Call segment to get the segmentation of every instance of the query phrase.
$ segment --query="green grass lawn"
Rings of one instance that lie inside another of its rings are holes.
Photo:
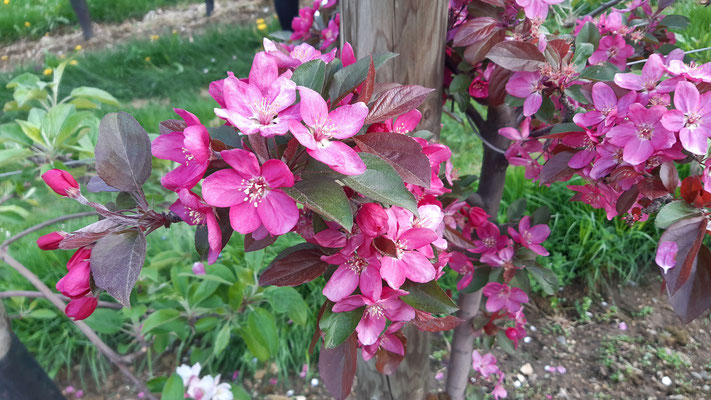
[[[22,37],[38,37],[61,26],[70,25],[78,25],[77,20],[68,0],[0,0],[0,42],[10,42]],[[126,19],[141,17],[149,11],[161,7],[173,6],[177,4],[201,2],[203,0],[87,0],[93,22],[120,22]]]

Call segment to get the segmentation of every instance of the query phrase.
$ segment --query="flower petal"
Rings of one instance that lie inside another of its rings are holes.
[[[258,229],[262,224],[262,223],[257,212],[257,208],[250,202],[244,202],[230,207],[229,216],[231,225],[234,230],[242,234],[250,233]]]
[[[299,217],[299,211],[294,200],[280,190],[270,190],[262,199],[257,208],[258,215],[267,230],[273,235],[282,235],[292,230],[298,221]]]

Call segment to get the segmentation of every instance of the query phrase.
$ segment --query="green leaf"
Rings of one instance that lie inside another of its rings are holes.
[[[527,265],[526,269],[530,274],[541,286],[544,292],[549,295],[553,295],[557,292],[559,284],[557,277],[552,270],[535,265]]]
[[[20,126],[24,134],[35,143],[45,145],[47,145],[41,134],[40,127],[33,124],[27,121],[19,120],[15,120]]]
[[[106,308],[97,308],[85,321],[91,328],[98,332],[106,334],[114,334],[119,332],[123,325],[123,319],[120,311]]]
[[[235,282],[228,290],[228,304],[232,310],[239,310],[243,302],[244,293],[244,289],[245,285],[241,282]]]
[[[184,384],[181,378],[177,373],[173,373],[170,377],[166,382],[163,388],[161,396],[161,400],[182,400],[184,397]]]
[[[581,44],[591,44],[595,50],[599,46],[600,34],[598,28],[591,22],[587,22],[581,29],[578,34],[575,38],[575,45],[577,49]]]
[[[661,25],[665,26],[670,29],[675,30],[685,30],[689,24],[689,18],[681,15],[666,15],[661,22]]]
[[[519,198],[511,203],[508,207],[506,212],[507,220],[510,222],[518,220],[522,217],[526,209],[526,198]]]
[[[449,93],[466,93],[472,81],[468,75],[464,74],[459,74],[455,76],[450,84],[449,89]]]
[[[24,148],[11,148],[9,149],[4,149],[0,150],[0,167],[14,163],[26,159],[34,154],[31,150]]]
[[[601,81],[612,81],[615,75],[621,71],[613,65],[609,63],[605,63],[604,65],[596,65],[590,66],[584,69],[580,75],[578,79],[587,79]]]
[[[682,200],[676,200],[667,204],[660,210],[655,219],[655,226],[660,229],[666,229],[677,221],[699,215],[701,215],[701,211],[698,209],[691,206]]]
[[[227,146],[231,148],[242,148],[242,144],[240,135],[237,132],[234,127],[225,125],[218,127],[208,127],[207,129],[212,139],[216,139],[220,141]]]
[[[474,271],[471,283],[465,288],[460,292],[467,293],[472,293],[477,291],[483,288],[489,281],[489,276],[491,272],[491,267],[485,266],[477,266]]]
[[[55,311],[48,309],[35,309],[26,315],[26,317],[30,318],[43,319],[53,319],[57,317],[57,313]]]
[[[61,129],[70,114],[75,113],[75,106],[70,104],[60,104],[51,108],[45,116],[42,122],[41,129],[47,139],[53,146],[57,145],[56,139],[59,135]]]
[[[285,187],[281,189],[296,201],[306,206],[326,218],[336,222],[350,232],[353,224],[353,215],[351,210],[349,201],[342,187],[333,180],[326,177],[312,175],[305,179],[297,183],[292,187]]]
[[[417,204],[413,195],[406,188],[401,177],[391,165],[378,156],[372,154],[360,152],[359,155],[366,165],[367,169],[363,174],[354,176],[347,176],[342,179],[344,183],[357,192],[376,201],[390,205],[396,205],[409,210],[417,215]]]
[[[326,64],[321,60],[316,59],[300,65],[294,72],[291,79],[293,81],[299,86],[305,86],[317,92],[321,92],[325,81]]]
[[[458,310],[457,306],[435,281],[431,281],[427,283],[415,283],[408,280],[402,285],[401,289],[410,293],[400,299],[417,309],[436,314],[449,314]]]
[[[21,86],[28,87],[36,87],[40,80],[38,76],[28,72],[23,73],[17,76],[7,83],[6,88],[13,89]]]
[[[353,64],[343,68],[334,74],[333,79],[330,84],[329,91],[329,97],[337,104],[337,99],[352,91],[361,83],[366,79],[370,63],[370,57],[362,58]],[[387,52],[389,53],[378,54],[373,56],[373,62],[376,69],[381,67],[388,60],[396,56],[396,54]]]
[[[152,330],[168,323],[175,320],[180,317],[180,312],[175,309],[160,309],[151,314],[144,320],[142,330],[143,333],[148,333]]]
[[[544,97],[540,108],[535,114],[536,118],[540,120],[545,122],[549,122],[553,119],[555,112],[555,106],[549,96]]]
[[[217,355],[221,353],[227,346],[229,342],[231,333],[231,327],[229,322],[223,325],[223,326],[217,334],[214,345],[213,350],[213,354]]]
[[[329,301],[329,305],[325,308],[323,313],[319,322],[319,327],[324,333],[324,346],[327,348],[333,348],[337,347],[347,340],[355,330],[363,315],[365,306],[348,312],[341,312],[335,313],[331,311],[333,303]]]
[[[85,111],[81,111],[69,115],[59,131],[54,143],[58,146],[65,144],[70,145],[77,143],[81,137],[90,132],[93,140],[95,143],[98,130],[99,121],[92,112]]]
[[[232,392],[234,400],[251,400],[251,397],[241,384],[237,385],[235,384],[231,384],[232,390]]]
[[[120,104],[116,98],[106,91],[98,88],[82,86],[75,88],[71,91],[70,96],[76,98],[84,98],[102,103],[109,105],[118,107]]]
[[[270,356],[276,354],[278,343],[278,338],[275,319],[273,315],[263,308],[257,308],[249,314],[246,328],[242,330],[242,335],[249,350],[262,362],[268,360]]]
[[[593,44],[589,43],[581,43],[577,45],[572,62],[574,67],[577,72],[582,71],[585,67],[589,58],[595,50]]]
[[[580,127],[576,124],[571,122],[569,123],[560,123],[553,126],[550,133],[552,134],[556,133],[575,132],[584,132],[583,128]]]
[[[497,342],[504,351],[509,354],[515,354],[515,349],[513,343],[506,335],[504,330],[499,329],[496,336]]]
[[[289,317],[294,323],[302,326],[306,324],[309,309],[307,304],[297,290],[292,287],[272,287],[265,291],[270,304],[276,313],[287,313]]]
[[[233,282],[227,280],[221,277],[214,275],[210,274],[200,275],[196,275],[190,272],[184,272],[179,274],[179,276],[183,276],[187,277],[201,280],[205,281],[209,281],[221,284],[232,285]]]
[[[588,104],[591,102],[583,95],[580,85],[572,85],[564,90],[565,95],[569,97],[582,104]]]

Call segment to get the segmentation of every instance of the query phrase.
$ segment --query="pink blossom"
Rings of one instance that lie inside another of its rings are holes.
[[[429,260],[427,256],[433,256],[432,251],[429,245],[440,237],[432,229],[420,227],[412,227],[413,217],[412,213],[394,205],[386,211],[389,217],[389,225],[388,232],[384,237],[392,242],[392,253],[384,255],[381,261],[381,275],[391,288],[397,289],[403,284],[406,278],[414,282],[424,283],[433,280],[436,274],[435,268]]]
[[[69,317],[75,320],[81,320],[85,319],[91,315],[95,310],[98,304],[98,299],[90,295],[84,297],[73,299],[68,303],[65,309],[65,314]]]
[[[327,104],[320,94],[306,87],[298,87],[301,98],[300,106],[301,116],[307,127],[296,121],[290,121],[289,128],[296,139],[306,148],[309,155],[318,160],[328,165],[337,172],[347,175],[359,175],[365,172],[366,168],[365,164],[354,150],[343,142],[334,139],[347,139],[358,133],[362,127],[369,111],[367,106],[361,102],[351,105],[340,106],[329,113]]]
[[[313,24],[313,20],[314,14],[317,8],[305,7],[299,10],[299,15],[293,19],[291,25],[293,32],[290,37],[290,40],[294,41],[297,40],[307,40],[310,36],[310,30]]]
[[[481,77],[477,75],[472,81],[468,89],[468,93],[474,98],[484,98],[488,97],[489,93],[489,83]]]
[[[513,240],[536,253],[542,256],[548,256],[549,252],[541,245],[548,237],[550,234],[550,228],[544,224],[535,225],[532,228],[530,224],[531,220],[530,216],[524,216],[520,221],[518,227],[518,232],[511,227],[508,228],[508,232]]]
[[[637,94],[633,90],[624,96],[618,101],[616,94],[608,85],[602,82],[598,82],[593,85],[592,92],[593,103],[595,110],[584,113],[577,114],[573,117],[573,121],[580,126],[585,127],[593,126],[604,122],[604,126],[610,126],[619,118],[625,117],[630,104],[632,104],[636,98]]]
[[[670,110],[665,113],[661,119],[661,123],[665,128],[675,132],[679,131],[679,136],[682,146],[689,152],[700,155],[706,155],[708,146],[706,141],[711,135],[711,91],[700,95],[698,90],[694,84],[687,82],[679,82],[677,85],[674,98],[674,104],[677,110]]]
[[[521,304],[529,301],[528,296],[524,291],[518,288],[495,282],[489,282],[483,289],[483,294],[487,297],[486,310],[491,313],[504,309],[512,313],[515,313],[521,309]]]
[[[627,57],[628,58],[634,54],[634,48],[626,43],[624,36],[620,35],[615,35],[613,36],[605,36],[600,40],[598,49],[591,55],[588,61],[591,65],[597,64],[608,61],[621,70],[626,70]]]
[[[208,91],[210,95],[220,106],[220,107],[225,108],[226,106],[224,98],[224,84],[226,78],[220,80],[214,81],[210,83]],[[234,77],[234,73],[230,71],[227,71],[228,77]]]
[[[544,87],[541,81],[541,74],[538,72],[523,72],[519,71],[514,73],[506,84],[506,91],[512,96],[520,98],[524,98],[523,112],[524,116],[530,116],[536,113],[539,109],[542,103],[542,91]]]
[[[67,274],[57,282],[56,289],[68,297],[73,298],[79,298],[84,296],[89,293],[90,289],[91,270],[90,266],[91,248],[87,247],[82,247],[77,250],[67,263]]]
[[[415,318],[415,310],[398,298],[408,293],[406,292],[385,287],[382,291],[382,295],[372,299],[362,295],[355,295],[347,297],[336,303],[331,310],[334,312],[347,312],[365,306],[363,315],[356,329],[359,341],[366,346],[374,344],[385,327],[387,320],[398,322],[404,322],[409,321]]]
[[[508,245],[498,250],[490,251],[483,253],[480,259],[480,262],[487,264],[491,266],[506,267],[513,267],[513,262],[514,250],[512,246]]]
[[[371,237],[376,237],[386,233],[388,228],[388,215],[381,205],[375,203],[364,203],[361,207],[356,216],[356,223],[357,225],[363,233]]]
[[[623,321],[618,324],[618,328],[623,331],[627,331],[628,329],[628,325]]]
[[[169,172],[161,179],[161,183],[165,188],[176,192],[183,188],[190,189],[196,185],[204,175],[212,157],[212,151],[210,147],[210,137],[206,128],[202,125],[197,117],[188,111],[177,108],[173,110],[181,116],[187,125],[182,132],[173,132],[159,135],[152,143],[151,150],[154,157],[174,161],[181,165]]]
[[[465,255],[463,253],[454,251],[454,252],[449,253],[451,256],[449,262],[449,266],[454,270],[463,276],[462,277],[457,284],[457,290],[460,291],[469,286],[473,278],[473,274],[475,269],[471,260]]]
[[[564,0],[516,0],[516,4],[524,8],[525,14],[527,18],[532,19],[538,19],[543,20],[547,17],[549,5],[558,4]]]
[[[292,106],[296,98],[296,84],[288,78],[286,74],[279,76],[277,64],[275,60],[264,52],[256,53],[250,72],[248,84],[234,77],[226,77],[223,88],[223,92],[226,108],[214,108],[215,114],[219,117],[226,120],[237,128],[244,134],[249,135],[258,133],[266,137],[277,135],[283,135],[288,131],[289,121],[298,118],[298,106]]]
[[[472,367],[474,370],[482,375],[482,377],[487,378],[492,375],[501,373],[497,365],[497,359],[492,353],[488,353],[482,356],[478,350],[474,350],[472,354]]]
[[[678,249],[677,243],[670,241],[666,241],[659,244],[656,254],[655,262],[663,269],[665,275],[669,269],[674,268],[676,264],[676,260]]]
[[[472,242],[476,247],[472,249],[468,250],[475,253],[483,253],[497,251],[506,246],[508,242],[508,238],[504,235],[501,235],[498,226],[488,221],[476,228],[476,232],[479,239]]]
[[[79,194],[79,184],[69,172],[58,169],[50,169],[41,175],[42,178],[49,187],[56,193],[62,196],[69,197],[73,197]]]
[[[364,360],[367,361],[376,355],[377,351],[381,348],[392,353],[404,356],[405,354],[405,349],[401,339],[395,333],[401,329],[405,322],[394,322],[388,327],[382,335],[378,337],[377,341],[371,345],[366,345],[362,347],[362,355]]]
[[[501,398],[507,398],[507,392],[503,386],[503,382],[504,374],[500,374],[499,378],[492,392],[492,396],[493,395],[495,400],[499,400]]]
[[[624,146],[623,156],[623,160],[633,165],[637,165],[642,163],[648,159],[655,151],[660,150],[668,149],[675,143],[676,139],[673,133],[669,131],[662,125],[661,120],[666,111],[665,107],[659,106],[654,106],[648,109],[637,103],[635,103],[630,106],[628,114],[629,122],[618,125],[611,128],[607,135],[610,143],[620,146]]]
[[[336,13],[335,17],[329,21],[328,26],[321,32],[321,36],[322,44],[320,47],[321,51],[325,49],[332,45],[338,38],[339,30],[340,18],[340,14]]]
[[[51,232],[51,233],[44,235],[37,239],[37,244],[40,249],[45,250],[54,250],[58,249],[61,241],[68,235],[64,232]]]
[[[299,212],[295,201],[277,188],[293,186],[294,182],[293,174],[281,160],[268,160],[260,167],[256,157],[253,153],[240,149],[221,151],[221,156],[232,168],[218,171],[206,178],[203,184],[203,195],[206,202],[215,207],[230,207],[229,217],[232,227],[239,233],[245,234],[257,231],[262,225],[271,235],[279,235],[289,232],[296,224],[299,218]]]
[[[170,206],[170,210],[179,216],[186,223],[193,226],[206,224],[208,232],[208,241],[209,245],[208,262],[210,264],[214,263],[222,249],[222,233],[216,216],[212,207],[203,201],[199,196],[187,189],[181,189],[178,193],[180,198]]]
[[[312,46],[306,43],[299,44],[290,51],[268,39],[264,38],[263,42],[265,51],[268,55],[274,59],[279,68],[295,68],[306,62],[318,59],[328,63],[334,60],[337,50],[335,47],[327,53],[322,53]]]
[[[379,298],[382,291],[382,280],[380,276],[378,260],[370,249],[370,242],[365,242],[363,235],[358,235],[351,238],[346,245],[340,252],[330,256],[321,256],[322,260],[338,267],[323,289],[323,293],[330,301],[337,302],[353,293],[356,288],[360,288],[361,293],[369,298]]]
[[[670,60],[668,64],[667,71],[673,75],[677,76],[681,76],[693,82],[704,82],[711,83],[711,62],[701,65],[697,65],[693,62],[689,64],[684,64],[682,60]]]
[[[592,206],[593,208],[604,209],[606,212],[608,220],[610,220],[616,216],[617,212],[615,206],[619,194],[616,192],[606,184],[601,182],[595,184],[577,185],[569,185],[567,186],[570,190],[578,192],[571,199],[571,201],[581,201]]]
[[[416,109],[413,109],[395,118],[387,120],[383,123],[372,124],[368,129],[367,132],[386,132],[407,133],[413,131],[419,123],[423,115]]]
[[[593,179],[599,179],[609,174],[614,168],[623,163],[623,148],[612,144],[607,141],[596,147],[598,158],[594,163],[592,168],[589,172],[589,176]]]
[[[652,54],[643,67],[641,75],[633,73],[619,73],[615,75],[614,82],[619,86],[625,89],[650,92],[656,90],[660,80],[663,76],[665,72],[664,64],[661,58],[658,54]]]

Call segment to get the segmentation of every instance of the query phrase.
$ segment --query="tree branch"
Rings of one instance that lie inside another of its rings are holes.
[[[41,223],[31,227],[17,234],[6,240],[0,244],[0,250],[4,250],[7,247],[14,242],[31,233],[46,227],[62,221],[78,218],[81,218],[94,215],[98,215],[93,211],[84,212],[73,214],[64,215],[50,220],[45,221]]]
[[[38,298],[47,298],[42,292],[36,291],[29,291],[17,290],[15,291],[8,291],[0,292],[0,299],[5,298],[15,297]],[[124,307],[120,304],[111,302],[103,301],[98,301],[98,307],[116,309],[121,309]],[[63,301],[70,301],[71,299],[63,295],[57,294],[56,296]]]

